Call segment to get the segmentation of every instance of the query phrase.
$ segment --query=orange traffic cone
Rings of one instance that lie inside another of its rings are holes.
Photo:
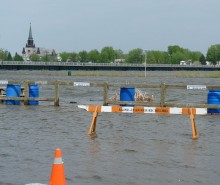
[[[52,170],[51,174],[50,181],[49,185],[66,185],[66,181],[64,171],[64,166],[62,158],[62,153],[60,149],[58,147],[55,151],[54,160],[53,167],[52,165]]]

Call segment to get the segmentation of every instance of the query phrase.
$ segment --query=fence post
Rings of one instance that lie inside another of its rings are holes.
[[[161,83],[160,90],[160,96],[161,94],[160,101],[160,105],[161,107],[165,107],[165,103],[166,89],[165,83]]]
[[[24,101],[24,105],[28,105],[29,92],[29,88],[30,82],[29,81],[25,81],[25,85],[24,94],[24,99],[25,97]]]
[[[55,81],[55,95],[54,106],[59,106],[59,82],[57,81]]]
[[[107,98],[108,100],[108,85],[105,81],[103,88],[104,87],[103,101],[103,105],[106,106],[108,105]]]

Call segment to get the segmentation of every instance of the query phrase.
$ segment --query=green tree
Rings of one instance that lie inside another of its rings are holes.
[[[202,54],[199,59],[199,60],[202,65],[206,65],[206,59],[204,55]]]
[[[78,54],[76,52],[72,52],[70,56],[71,56],[72,62],[78,62]]]
[[[100,54],[100,58],[101,62],[107,62],[105,63],[114,62],[115,58],[115,52],[113,48],[108,46],[107,46],[103,48],[102,49]]]
[[[200,56],[201,58],[202,53],[198,51],[190,51],[189,56],[190,54],[189,58],[193,61],[200,61]]]
[[[37,53],[32,53],[30,56],[30,60],[33,61],[40,61],[40,59],[39,55],[35,54]]]
[[[172,46],[168,46],[168,52],[169,62],[167,63],[175,64],[179,64],[179,63],[181,60],[186,61],[193,61],[191,62],[199,61],[199,59],[202,53],[198,51],[190,51],[189,49],[181,48],[180,46],[176,45]]]
[[[220,60],[220,44],[215,44],[217,45],[212,45],[212,46],[208,48],[207,55],[206,57],[208,61],[210,61],[215,65],[217,62],[218,61]]]
[[[189,51],[186,49],[179,47],[181,46],[175,45],[173,46],[168,46],[168,52],[170,60],[170,62],[168,63],[175,64],[179,64],[180,61],[184,60],[184,61],[188,60],[189,56]]]
[[[100,55],[99,51],[95,49],[96,50],[91,50],[88,54],[89,61],[94,62],[95,63],[100,62]]]
[[[147,54],[147,63],[152,64],[165,64],[169,63],[169,56],[167,52],[161,51],[148,51]]]
[[[126,61],[129,63],[143,63],[144,61],[144,57],[143,50],[139,48],[135,49],[134,49],[130,51],[129,52],[127,56]]]
[[[168,54],[171,55],[178,52],[183,53],[184,49],[177,45],[173,45],[175,46],[168,46]]]
[[[154,64],[156,59],[155,58],[153,51],[148,51],[147,53],[147,57],[146,62],[149,64]]]
[[[63,52],[59,54],[62,59],[63,62],[66,62],[69,57],[71,57],[71,53],[65,52]]]
[[[16,61],[23,61],[23,57],[17,54],[17,52],[16,52],[14,57],[13,60]]]
[[[187,57],[183,54],[185,53],[180,52],[176,52],[177,53],[173,53],[171,56],[171,64],[179,64],[181,60],[182,61],[186,61],[187,59]]]
[[[123,51],[120,49],[114,51],[115,53],[115,59],[124,59],[125,57]]]
[[[2,61],[6,61],[7,60],[8,52],[7,50],[0,49],[0,60]]]
[[[100,55],[100,62],[103,63],[108,63],[109,61],[108,57],[108,53],[104,52],[101,52]]]
[[[49,62],[50,61],[50,57],[47,55],[45,55],[41,57],[41,60],[44,62]]]
[[[10,52],[8,52],[7,59],[7,61],[12,61],[13,59]]]
[[[79,61],[82,62],[88,62],[88,60],[89,60],[87,51],[83,50],[84,51],[80,51],[78,55],[79,55]]]

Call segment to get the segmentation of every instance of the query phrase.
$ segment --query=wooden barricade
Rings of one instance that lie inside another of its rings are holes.
[[[192,131],[192,138],[196,140],[199,136],[196,125],[195,120],[195,115],[207,115],[207,108],[219,108],[220,110],[220,105],[215,105],[196,103],[174,103],[166,101],[166,93],[167,89],[185,89],[202,88],[195,85],[167,85],[163,83],[159,84],[110,84],[104,83],[103,86],[104,90],[103,91],[103,105],[78,105],[78,107],[85,110],[89,112],[93,112],[93,116],[88,133],[89,136],[92,136],[96,134],[96,125],[98,114],[99,112],[108,113],[124,113],[143,114],[147,113],[148,114],[176,114],[189,115],[191,123]],[[149,102],[139,101],[132,101],[108,100],[108,91],[110,87],[124,87],[147,88],[158,88],[160,91],[160,99],[158,103],[153,101]],[[207,90],[220,89],[220,86],[201,86]],[[127,106],[120,106],[124,104]],[[196,89],[199,90],[201,89]]]
[[[181,115],[179,114],[185,115],[189,115],[190,117],[192,129],[192,136],[193,140],[198,138],[198,134],[195,121],[195,115],[206,115],[207,113],[207,109],[205,108],[186,108],[166,107],[145,107],[141,106],[133,107],[113,106],[109,106],[89,105],[78,105],[78,108],[80,108],[85,110],[89,112],[93,112],[93,116],[88,133],[89,136],[93,136],[96,132],[96,123],[98,115],[99,112],[112,113],[124,113],[143,114],[170,114]]]

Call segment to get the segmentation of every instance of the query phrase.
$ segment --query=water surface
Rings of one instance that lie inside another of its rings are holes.
[[[97,137],[91,139],[87,135],[92,116],[92,114],[77,108],[77,104],[102,104],[102,89],[81,87],[77,88],[66,86],[60,89],[60,107],[54,107],[52,102],[40,102],[40,106],[26,106],[0,105],[0,162],[0,185],[22,185],[35,182],[45,184],[49,182],[55,148],[62,148],[67,184],[87,185],[162,185],[166,184],[173,185],[179,184],[208,185],[215,185],[220,183],[220,127],[218,115],[196,116],[197,128],[201,137],[197,140],[191,140],[191,126],[189,117],[182,115],[150,115],[101,113],[98,118],[97,127]],[[168,84],[192,84],[197,85],[202,84],[219,85],[219,79],[193,78],[174,78],[169,75],[162,78],[153,76],[155,72],[151,72],[153,77],[144,78],[132,77],[133,71],[129,77],[97,77],[67,76],[67,72],[41,71],[0,71],[0,80],[39,80],[53,81],[57,80],[66,81],[99,82],[124,83],[159,83],[164,82]],[[207,96],[207,91],[193,91],[179,90],[168,92],[168,100],[180,102],[206,102]],[[54,87],[44,85],[40,90],[40,96],[51,96]],[[149,94],[154,94],[156,98],[160,95],[154,90],[150,90]],[[160,72],[166,75],[167,72]]]

